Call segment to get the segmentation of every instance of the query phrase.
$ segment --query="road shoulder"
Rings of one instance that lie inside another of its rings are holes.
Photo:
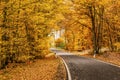
[[[89,58],[95,59],[100,61],[106,63],[119,67],[120,67],[120,53],[113,52],[109,52],[98,55],[97,54],[95,58],[92,54],[83,54],[81,55],[80,52],[71,52],[74,54],[78,56],[81,56]]]

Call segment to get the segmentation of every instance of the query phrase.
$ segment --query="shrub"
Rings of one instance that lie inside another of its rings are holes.
[[[59,38],[55,41],[56,47],[63,48],[65,47],[65,44],[63,39],[61,38]]]

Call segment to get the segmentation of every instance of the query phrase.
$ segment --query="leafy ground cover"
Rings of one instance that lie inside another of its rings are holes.
[[[46,59],[39,59],[32,61],[28,61],[28,62],[19,64],[13,63],[8,64],[8,66],[4,69],[0,70],[0,80],[66,80],[66,71],[64,65],[60,59],[56,58],[48,58]]]

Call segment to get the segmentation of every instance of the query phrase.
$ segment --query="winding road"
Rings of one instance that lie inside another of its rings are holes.
[[[120,80],[120,67],[117,67],[113,65],[106,63],[103,62],[95,59],[88,58],[77,56],[67,52],[59,50],[53,49],[51,50],[57,54],[55,55],[59,55],[65,62],[67,66],[69,71],[67,72],[70,72],[68,76],[69,77],[71,77],[67,79],[69,80]]]

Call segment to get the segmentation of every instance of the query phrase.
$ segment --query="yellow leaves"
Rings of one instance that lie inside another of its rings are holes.
[[[63,42],[63,39],[61,38],[59,38],[54,42],[59,43]]]
[[[100,1],[98,0],[98,3],[101,5],[105,5],[109,3],[109,0],[102,0]]]
[[[42,16],[34,16],[30,18],[34,21],[34,23],[38,24],[36,23],[44,23],[45,21],[45,20],[44,16],[40,15]]]
[[[56,47],[63,48],[64,48],[65,44],[64,45],[64,40],[61,38],[59,38],[55,41]]]
[[[118,46],[120,47],[120,42],[117,42],[113,45]]]
[[[47,3],[43,3],[41,6],[42,11],[50,11],[52,9],[52,5],[51,7],[52,3],[51,5]]]
[[[117,43],[114,43],[115,48],[119,51],[120,49],[120,42],[115,42]]]
[[[38,44],[37,48],[41,50],[47,50],[49,47],[49,42],[48,44],[49,39],[47,38],[42,38],[36,41],[38,42],[35,44]]]
[[[32,57],[27,55],[23,55],[17,58],[18,63],[19,62],[25,62]]]
[[[64,16],[61,14],[56,14],[56,20],[59,21],[64,19]]]

